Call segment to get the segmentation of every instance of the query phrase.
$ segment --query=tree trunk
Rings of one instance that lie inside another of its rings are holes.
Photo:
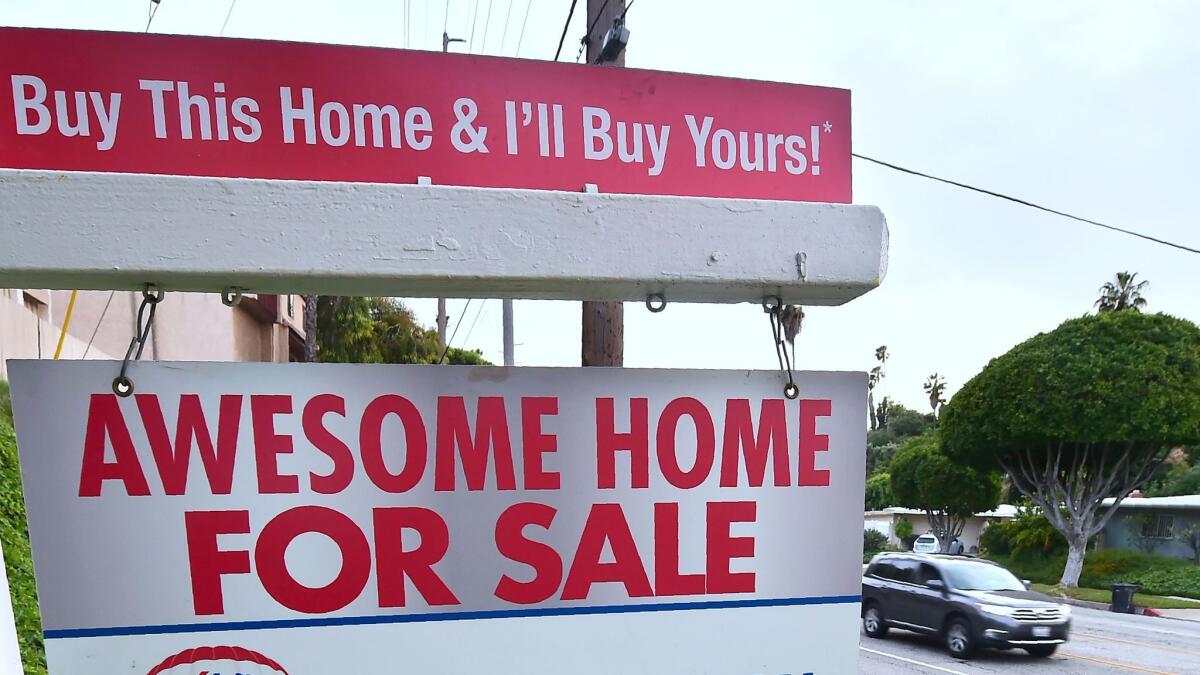
[[[870,430],[877,430],[879,427],[874,403],[873,392],[869,390],[868,397],[868,403],[870,426]]]
[[[318,295],[304,295],[303,325],[305,334],[304,357],[305,362],[315,362],[317,358],[317,311]]]
[[[1071,588],[1077,587],[1082,570],[1087,544],[1087,536],[1081,537],[1068,537],[1069,552],[1060,582],[1060,586]]]

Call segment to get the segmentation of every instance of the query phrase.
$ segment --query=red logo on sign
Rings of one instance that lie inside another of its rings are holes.
[[[203,666],[198,675],[248,675],[252,673],[264,675],[288,675],[287,671],[275,661],[255,651],[235,646],[192,647],[169,657],[149,671],[146,675],[182,675],[197,672],[197,667]]]

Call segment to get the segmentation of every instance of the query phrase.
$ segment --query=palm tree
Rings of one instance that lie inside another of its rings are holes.
[[[875,387],[879,384],[885,375],[883,367],[888,357],[887,348],[885,344],[876,349],[875,354],[878,364],[869,373],[868,385],[869,389],[868,398],[869,413],[871,426],[871,430],[875,430],[879,428],[881,424],[877,414],[873,396]]]
[[[946,385],[945,380],[941,378],[939,374],[933,373],[923,385],[924,390],[929,397],[930,404],[936,419],[939,415],[940,407],[946,402],[943,396]]]
[[[1094,305],[1100,313],[1115,311],[1130,310],[1139,311],[1146,306],[1147,302],[1143,295],[1149,281],[1134,283],[1137,273],[1126,272],[1118,272],[1115,276],[1115,283],[1111,281],[1102,285],[1099,290],[1100,296]]]

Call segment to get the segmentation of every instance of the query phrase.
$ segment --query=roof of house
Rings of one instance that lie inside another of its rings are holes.
[[[1006,504],[1000,504],[994,510],[975,514],[976,517],[993,518],[1012,518],[1016,516],[1018,509],[1014,506]],[[925,515],[925,511],[921,510],[902,507],[889,507],[883,510],[863,512],[865,516],[908,515]]]
[[[1134,497],[1123,499],[1118,509],[1200,509],[1200,494],[1165,497]],[[1105,506],[1112,506],[1115,501],[1112,497],[1101,502]]]

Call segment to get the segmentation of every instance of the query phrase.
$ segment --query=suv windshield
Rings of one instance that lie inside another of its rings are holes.
[[[1013,574],[1001,567],[989,564],[968,562],[948,562],[943,565],[943,569],[953,587],[962,590],[997,591],[1020,591],[1025,590],[1024,585]]]

